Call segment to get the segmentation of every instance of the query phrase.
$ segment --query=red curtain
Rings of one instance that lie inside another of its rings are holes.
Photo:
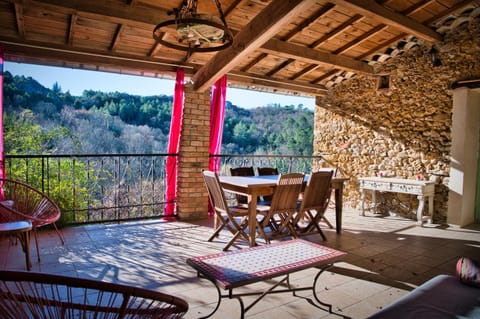
[[[178,69],[177,72],[172,112],[171,117],[170,134],[169,138],[168,151],[169,154],[178,154],[179,150],[179,144],[182,125],[182,120],[184,101],[184,77],[185,73],[183,69]],[[166,165],[166,198],[165,215],[170,216],[174,214],[175,210],[175,203],[177,184],[177,156],[167,156]]]
[[[3,81],[4,59],[4,52],[3,47],[0,43],[0,178],[6,178],[5,167],[4,146],[3,125]],[[3,184],[0,188],[0,200],[3,200],[4,196],[3,189]]]
[[[227,79],[225,75],[217,81],[212,87],[211,96],[210,129],[210,139],[209,154],[211,155],[220,154],[221,152],[222,137],[223,133],[225,110],[226,98],[226,89]],[[218,172],[220,168],[220,160],[217,158],[211,156],[209,159],[209,170],[213,171]]]

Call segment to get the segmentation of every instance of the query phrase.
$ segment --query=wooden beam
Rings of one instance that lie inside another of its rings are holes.
[[[193,69],[198,66],[189,64],[181,64],[163,59],[146,58],[142,58],[136,55],[132,55],[109,53],[105,53],[104,51],[71,49],[71,47],[64,45],[54,45],[48,44],[48,46],[41,43],[32,42],[32,41],[19,43],[18,39],[10,39],[0,37],[0,42],[5,48],[5,52],[10,56],[16,56],[34,59],[39,59],[57,61],[66,61],[74,63],[96,65],[113,67],[118,68],[119,64],[123,68],[141,70],[152,72],[174,72],[179,66],[193,73]]]
[[[24,20],[23,9],[23,5],[19,4],[20,3],[15,3],[14,5],[15,9],[15,13],[17,30],[19,34],[20,38],[25,38],[25,29]]]
[[[73,46],[74,29],[78,18],[78,15],[76,14],[72,14],[70,17],[69,31],[67,37],[67,45],[72,46]]]
[[[392,26],[408,34],[412,34],[420,38],[430,42],[442,41],[442,36],[430,28],[404,15],[395,12],[379,4],[373,0],[332,0],[330,1],[353,12],[357,12],[364,16],[378,21],[381,23]]]
[[[336,50],[331,53],[336,54],[341,54],[356,46],[360,45],[360,44],[373,36],[379,32],[386,29],[388,26],[384,24],[381,24],[377,26],[368,31],[359,37],[353,40]]]
[[[298,72],[289,78],[291,80],[295,80],[309,73],[314,71],[319,65],[317,64],[312,64],[302,70]]]
[[[290,31],[286,36],[282,37],[282,41],[287,41],[294,37],[295,35],[309,27],[309,26],[321,17],[332,11],[335,6],[335,5],[331,3],[327,3],[326,5],[322,7],[313,14],[303,21],[295,28]]]
[[[318,19],[326,14],[332,10],[336,6],[330,3],[328,3],[313,14],[301,23],[295,28],[290,31],[286,36],[282,37],[282,41],[287,41],[294,37],[295,35],[309,27],[313,23]],[[252,68],[256,64],[268,56],[266,53],[262,53],[253,60],[246,66],[241,70],[246,72]],[[272,74],[274,74],[280,70],[280,69],[275,70]],[[293,62],[293,61],[288,62],[284,67],[289,64]]]
[[[373,67],[364,62],[342,56],[336,55],[302,46],[282,41],[275,39],[271,39],[261,47],[261,50],[267,53],[304,61],[312,63],[319,63],[326,64],[355,72],[358,72],[366,74],[373,74],[374,72]]]
[[[274,0],[244,27],[234,38],[232,46],[218,53],[193,76],[194,90],[202,91],[206,90],[217,80],[236,66],[244,56],[254,51],[271,38],[286,24],[313,5],[317,1],[311,0]]]
[[[118,45],[121,33],[124,27],[123,23],[122,25],[118,25],[114,35],[113,38],[112,42],[110,46],[110,51],[115,51],[117,46]]]
[[[304,82],[285,80],[279,80],[275,79],[265,76],[254,75],[247,73],[235,71],[230,71],[227,75],[229,81],[244,83],[249,83],[253,85],[258,85],[275,88],[283,90],[287,90],[306,93],[316,95],[321,95],[325,94],[328,90],[325,86],[321,85]]]
[[[337,27],[312,43],[308,46],[311,48],[317,48],[319,45],[328,40],[331,39],[352,26],[352,24],[362,19],[364,17],[360,15],[355,15],[349,19],[341,24]]]

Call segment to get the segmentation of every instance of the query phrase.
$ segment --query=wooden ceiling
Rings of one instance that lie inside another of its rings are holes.
[[[357,74],[372,74],[376,56],[394,49],[406,50],[417,41],[432,43],[442,40],[442,35],[436,31],[436,24],[468,6],[479,6],[479,1],[449,0],[281,0],[220,0],[229,27],[235,35],[232,46],[222,51],[209,53],[194,53],[187,57],[185,52],[158,45],[151,35],[155,25],[172,17],[168,12],[181,6],[181,0],[0,0],[0,41],[3,45],[7,61],[21,62],[173,79],[177,67],[183,67],[197,90],[205,90],[224,74],[228,74],[229,86],[282,93],[314,96],[324,94],[334,78],[344,79]],[[217,15],[217,9],[213,0],[199,0],[198,12]],[[176,33],[174,29],[163,34],[163,39],[175,40]]]

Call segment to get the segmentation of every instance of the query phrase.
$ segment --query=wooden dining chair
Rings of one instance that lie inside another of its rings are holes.
[[[236,167],[234,168],[230,168],[230,172],[231,176],[253,176],[255,175],[253,167]],[[237,203],[240,204],[246,204],[248,203],[248,199],[246,196],[242,195],[236,194]]]
[[[260,237],[261,235],[265,240],[267,244],[273,239],[291,236],[297,238],[296,233],[292,223],[297,207],[297,201],[303,186],[304,174],[296,173],[289,174],[280,175],[272,198],[271,204],[268,206],[257,206],[257,226]]]
[[[258,174],[259,176],[272,175],[279,175],[278,169],[275,167],[259,167],[257,168]],[[262,204],[267,205],[269,205],[272,200],[272,196],[268,195],[264,196],[262,196]]]
[[[332,173],[332,178],[336,177],[338,172],[338,167],[320,167],[322,168],[318,168],[317,171],[331,171]],[[332,191],[329,202],[329,208],[335,209],[335,201],[334,194]],[[326,223],[330,229],[333,229],[334,227],[326,217],[327,216],[323,216],[322,219],[322,221]]]
[[[227,229],[233,236],[222,250],[227,251],[235,241],[242,238],[248,242],[249,238],[245,231],[248,226],[248,208],[239,206],[228,206],[223,188],[221,186],[218,176],[215,172],[205,170],[202,172],[208,193],[210,202],[214,210],[216,217],[215,230],[208,240],[210,243],[216,236],[217,238],[223,229]]]
[[[333,171],[318,171],[310,174],[301,202],[300,207],[294,219],[293,223],[297,235],[305,235],[318,232],[324,241],[327,240],[319,225],[320,222],[328,206],[331,194],[331,180],[333,175]]]

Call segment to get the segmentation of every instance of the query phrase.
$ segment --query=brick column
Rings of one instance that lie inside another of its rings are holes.
[[[177,201],[177,210],[180,218],[184,220],[206,218],[208,209],[208,196],[201,173],[202,169],[208,169],[209,153],[210,117],[210,90],[200,93],[193,91],[192,85],[185,85],[185,101],[183,119],[183,123],[180,140],[178,170]]]

